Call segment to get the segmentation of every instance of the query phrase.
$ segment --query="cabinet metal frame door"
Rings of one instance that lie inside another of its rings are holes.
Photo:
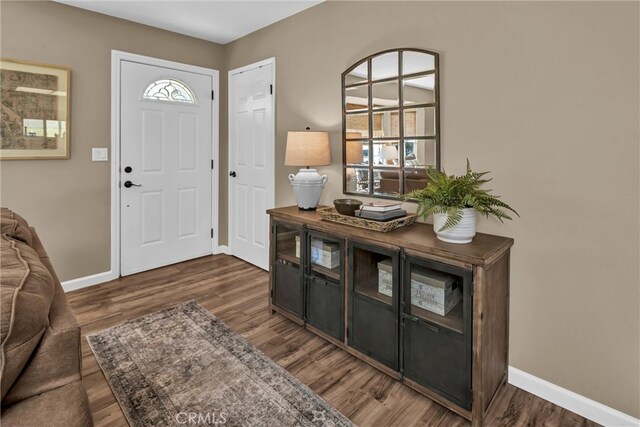
[[[344,342],[344,262],[345,258],[344,253],[345,244],[344,239],[307,229],[305,242],[305,279],[305,321],[312,326],[333,337]],[[338,244],[340,256],[339,277],[337,281],[334,277],[330,277],[314,270],[312,265],[311,248],[312,239],[318,239]],[[337,328],[332,327],[335,321],[340,323]],[[330,314],[337,314],[336,319]],[[316,313],[317,309],[322,313]],[[315,290],[319,291],[318,295]]]
[[[301,319],[304,319],[304,286],[305,244],[305,235],[303,227],[279,221],[274,221],[272,229],[272,241],[275,247],[273,254],[272,264],[274,273],[273,280],[273,287],[272,304],[292,314]],[[279,250],[278,231],[279,227],[285,227],[292,231],[296,231],[300,239],[300,255],[297,268],[279,261]],[[295,294],[299,291],[299,295]]]
[[[398,372],[400,367],[399,362],[400,329],[399,316],[400,251],[388,249],[358,241],[348,240],[348,281],[349,285],[348,324],[348,334],[347,345]],[[359,292],[355,276],[356,263],[355,250],[362,250],[378,254],[391,259],[392,263],[392,296],[390,305]],[[363,327],[359,326],[361,322],[367,324]],[[387,322],[392,322],[391,326]]]
[[[403,376],[419,383],[466,409],[471,410],[472,360],[472,282],[473,274],[472,270],[418,257],[408,256],[403,259],[402,288],[402,307],[401,318],[402,324],[401,343],[402,357],[401,364]],[[411,269],[412,265],[450,274],[459,278],[462,286],[462,333],[445,325],[411,314]],[[454,372],[448,372],[445,366],[441,365],[430,374],[424,369],[414,369],[408,362],[416,353],[424,360],[416,361],[432,365],[431,361],[437,360],[457,367]],[[443,382],[454,384],[449,389]],[[419,346],[419,351],[411,347]],[[445,377],[445,381],[439,380]]]

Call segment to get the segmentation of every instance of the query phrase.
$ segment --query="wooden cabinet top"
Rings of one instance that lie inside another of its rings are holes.
[[[472,242],[468,244],[453,244],[440,241],[434,233],[432,224],[418,223],[400,228],[387,233],[383,233],[323,220],[316,211],[300,211],[295,205],[279,208],[270,209],[266,212],[275,219],[298,222],[316,230],[340,235],[344,237],[376,243],[396,246],[469,264],[482,266],[491,264],[502,256],[514,243],[514,239],[505,237],[481,233],[477,233]]]

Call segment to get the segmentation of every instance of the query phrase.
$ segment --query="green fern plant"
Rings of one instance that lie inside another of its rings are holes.
[[[446,222],[438,231],[442,231],[458,224],[462,218],[464,208],[472,208],[487,217],[494,216],[502,222],[506,219],[510,220],[513,218],[506,211],[510,211],[520,216],[515,210],[498,198],[500,197],[488,193],[492,190],[484,190],[479,187],[492,180],[483,178],[488,172],[475,172],[471,170],[468,158],[466,174],[460,176],[448,175],[443,171],[432,168],[427,168],[428,184],[425,188],[413,191],[404,195],[404,199],[417,201],[418,205],[417,215],[425,219],[431,214],[440,213],[448,214]]]

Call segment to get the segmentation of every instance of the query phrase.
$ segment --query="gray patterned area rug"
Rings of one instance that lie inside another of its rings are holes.
[[[145,316],[87,337],[90,345],[127,419],[131,426],[183,426],[196,425],[243,426],[352,426],[351,422],[311,390],[197,303],[190,302]]]

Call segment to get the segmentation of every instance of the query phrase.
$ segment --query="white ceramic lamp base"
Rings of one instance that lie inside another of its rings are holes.
[[[324,187],[328,179],[326,175],[320,175],[316,169],[300,169],[297,175],[290,174],[289,177],[300,210],[315,210],[319,201]]]

